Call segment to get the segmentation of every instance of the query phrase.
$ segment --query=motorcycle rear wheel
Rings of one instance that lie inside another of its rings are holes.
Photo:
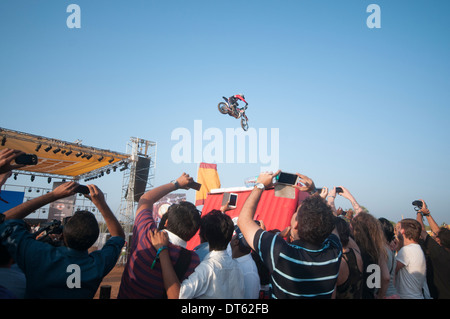
[[[244,131],[247,131],[249,126],[248,123],[247,119],[244,117],[242,117],[241,120],[241,126]]]

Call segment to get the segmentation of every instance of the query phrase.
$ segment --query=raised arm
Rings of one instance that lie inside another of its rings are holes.
[[[258,177],[254,188],[246,200],[241,210],[238,220],[238,226],[244,236],[245,239],[251,248],[254,249],[253,242],[254,237],[256,233],[260,228],[254,221],[254,215],[256,211],[259,201],[264,190],[265,189],[273,186],[272,182],[273,178],[279,174],[279,170],[277,173],[261,173]]]
[[[326,199],[333,212],[334,215],[338,217],[337,212],[335,205],[336,189],[336,187],[332,187],[334,188],[329,191],[327,199]]]
[[[425,202],[426,201],[421,200],[423,204],[421,209],[417,212],[419,212],[424,216],[428,219],[427,220],[432,232],[437,235],[439,231],[439,227],[431,215],[431,214]]]
[[[75,182],[67,182],[57,187],[52,191],[48,193],[25,202],[5,212],[5,219],[23,219],[31,213],[40,208],[46,205],[59,199],[67,197],[76,194],[76,188],[80,185]]]
[[[423,216],[421,212],[417,210],[416,219],[419,223],[421,226],[421,231],[420,238],[424,240],[428,234],[426,231],[425,226],[423,222]]]
[[[112,237],[117,236],[125,238],[124,230],[106,202],[103,192],[95,185],[87,185],[90,191],[90,195],[84,195],[89,198],[99,210],[103,217],[105,221],[107,227]]]
[[[168,183],[152,189],[143,194],[139,200],[137,211],[138,212],[145,209],[153,209],[153,204],[166,195],[180,188],[184,189],[188,189],[188,184],[194,180],[187,173],[183,173],[176,181]]]
[[[352,194],[344,187],[340,186],[342,188],[343,192],[338,194],[350,201],[355,212],[355,217],[358,213],[362,212],[362,209]]]

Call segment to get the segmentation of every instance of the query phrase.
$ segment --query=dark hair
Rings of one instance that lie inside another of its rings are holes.
[[[410,218],[405,218],[407,219],[403,219],[399,222],[401,223],[401,227],[404,231],[404,237],[414,241],[414,242],[418,242],[419,240],[422,229],[421,225],[417,220]]]
[[[199,228],[200,222],[200,213],[197,209],[195,205],[186,201],[184,201],[177,204],[173,204],[169,207],[167,212],[168,216],[166,229],[180,237],[182,240],[188,241],[195,235]]]
[[[200,231],[200,235],[208,241],[211,250],[225,250],[233,235],[234,229],[234,225],[232,219],[227,215],[218,210],[212,210],[201,218]]]
[[[88,211],[76,211],[72,217],[68,220],[63,229],[63,235],[66,245],[70,248],[81,251],[87,250],[89,248],[95,243],[98,238],[99,234],[99,227],[95,215]]]
[[[446,248],[450,249],[450,229],[446,228],[447,227],[442,226],[439,231],[437,235],[437,238],[439,238],[441,245]]]
[[[385,218],[381,218],[377,219],[379,220],[384,234],[387,241],[389,243],[395,238],[394,227],[392,223],[388,220]]]
[[[166,222],[168,218],[169,213],[167,210],[166,213],[163,214],[158,225],[158,230],[162,230],[166,228],[165,225]]]
[[[245,254],[249,254],[251,251],[251,249],[244,237],[242,233],[237,225],[235,225],[234,228],[235,234],[232,238],[232,239],[236,239],[238,242],[238,249],[240,253]]]
[[[336,229],[339,235],[340,240],[343,247],[347,246],[349,242],[350,234],[350,229],[349,224],[344,218],[340,217],[339,217],[335,219],[336,225]]]
[[[298,234],[300,238],[306,241],[320,246],[326,238],[331,234],[335,226],[335,217],[332,212],[331,208],[321,196],[310,196],[303,201],[298,211],[297,217],[298,225]]]

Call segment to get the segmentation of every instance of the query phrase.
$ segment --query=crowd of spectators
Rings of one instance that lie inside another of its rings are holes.
[[[300,182],[292,187],[310,194],[297,208],[288,227],[282,230],[265,229],[264,221],[253,220],[263,192],[274,187],[275,178],[279,173],[266,172],[259,175],[236,220],[227,215],[228,205],[202,214],[194,204],[187,201],[172,205],[159,223],[155,221],[152,212],[153,204],[166,195],[178,189],[188,189],[193,178],[184,173],[175,180],[151,189],[142,195],[138,204],[131,240],[125,247],[125,234],[123,228],[110,209],[101,190],[96,185],[87,185],[90,193],[86,195],[100,211],[111,236],[101,249],[90,249],[99,236],[98,222],[93,214],[87,211],[77,211],[64,223],[58,245],[36,237],[36,233],[23,219],[40,207],[77,193],[79,184],[72,182],[64,183],[48,193],[18,205],[0,215],[0,297],[17,299],[40,298],[93,299],[103,279],[118,263],[123,263],[123,272],[117,299],[124,299],[312,299],[450,299],[450,229],[437,226],[424,200],[415,217],[403,219],[394,224],[385,218],[376,218],[362,207],[346,187],[316,190],[313,179],[297,173]],[[0,181],[2,185],[11,175],[11,171],[20,168],[13,160],[24,152],[4,148],[0,153]],[[346,211],[335,207],[336,195],[350,200],[353,209]],[[201,243],[192,250],[187,249],[187,244],[198,232]],[[424,218],[432,231],[425,231]]]

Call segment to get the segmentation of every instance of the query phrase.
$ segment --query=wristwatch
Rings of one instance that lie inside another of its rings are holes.
[[[179,189],[180,187],[180,186],[177,180],[172,180],[171,183],[175,185],[176,189]]]
[[[265,190],[265,188],[264,184],[260,183],[258,183],[254,185],[256,186],[254,187],[261,189],[261,190]]]

